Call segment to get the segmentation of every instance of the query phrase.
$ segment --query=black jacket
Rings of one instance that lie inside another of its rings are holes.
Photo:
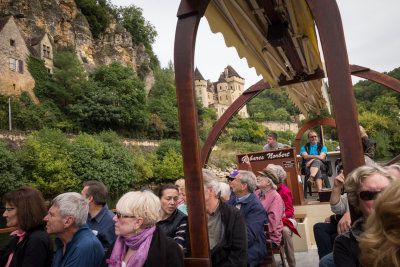
[[[233,266],[238,267],[243,266],[247,266],[247,254],[248,250],[247,231],[245,220],[239,209],[220,201],[219,206],[220,204],[221,218],[223,227],[222,232],[222,240],[212,249],[211,254],[212,266],[219,266],[224,267]]]
[[[9,255],[14,251],[14,255],[10,264],[10,267],[17,267],[21,266],[28,267],[34,266],[41,267],[50,267],[52,263],[53,255],[53,243],[50,236],[47,232],[42,229],[38,229],[27,233],[23,240],[18,244],[19,237],[17,236],[12,239],[5,247],[0,250],[0,266],[5,266],[8,260]]]
[[[143,267],[169,267],[167,266],[176,267],[183,267],[184,265],[183,254],[181,249],[177,243],[171,238],[167,237],[163,234],[158,226],[156,226],[156,230],[154,231],[152,239],[149,250],[147,259]],[[110,258],[115,242],[114,242],[110,248],[106,253],[103,259],[102,266],[104,267],[108,266],[105,260]]]

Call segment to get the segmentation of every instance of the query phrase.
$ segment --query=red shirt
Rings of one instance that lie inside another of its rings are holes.
[[[288,189],[283,183],[277,191],[283,200],[285,205],[285,214],[286,218],[293,218],[294,216],[294,210],[292,202],[292,197],[290,189]]]

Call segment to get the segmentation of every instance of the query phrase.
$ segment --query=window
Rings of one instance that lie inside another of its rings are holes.
[[[226,94],[226,100],[228,100],[228,96]]]
[[[17,60],[12,58],[10,58],[9,61],[9,66],[10,70],[15,71],[16,73],[17,69]]]
[[[22,74],[23,74],[23,61],[22,60],[18,60],[18,72]]]
[[[10,40],[10,46],[15,46],[15,40],[11,39]]]
[[[50,47],[45,45],[42,45],[43,51],[43,57],[50,58]]]

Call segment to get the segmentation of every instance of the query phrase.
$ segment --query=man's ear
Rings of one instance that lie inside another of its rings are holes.
[[[64,228],[67,228],[73,225],[75,221],[75,218],[72,216],[67,216],[63,219],[65,219],[64,226]]]

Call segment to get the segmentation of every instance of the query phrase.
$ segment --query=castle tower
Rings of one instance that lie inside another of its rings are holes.
[[[212,103],[212,97],[210,101],[207,91],[207,86],[208,84],[206,80],[205,80],[200,72],[197,67],[196,67],[194,75],[195,91],[196,96],[200,99],[204,107],[209,107],[210,102]]]

